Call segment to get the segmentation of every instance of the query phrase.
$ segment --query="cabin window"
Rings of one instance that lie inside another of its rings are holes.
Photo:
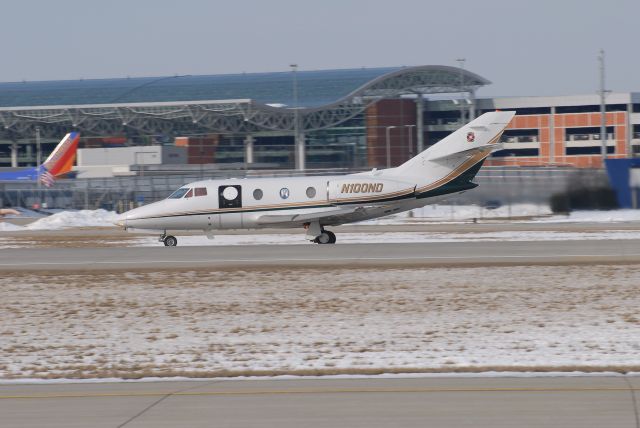
[[[189,190],[185,196],[185,198],[191,198],[193,195],[193,189],[189,189]]]
[[[253,198],[256,200],[261,200],[263,197],[263,191],[260,189],[255,189],[253,192]]]
[[[288,188],[281,188],[279,193],[281,198],[284,199],[285,199],[289,198],[290,194],[290,192]]]
[[[308,198],[314,198],[316,195],[316,189],[313,187],[308,187],[306,190],[306,194]]]
[[[203,187],[199,188],[195,188],[195,191],[194,196],[198,197],[199,196],[206,196],[207,194],[207,189],[206,187]]]
[[[171,194],[168,198],[171,199],[178,199],[183,197],[190,189],[188,188],[180,188]]]
[[[222,209],[241,208],[242,206],[242,189],[240,185],[224,185],[218,187],[218,207]]]
[[[227,200],[228,201],[232,201],[236,199],[239,195],[239,189],[234,186],[227,186],[223,189],[222,194],[223,198]]]

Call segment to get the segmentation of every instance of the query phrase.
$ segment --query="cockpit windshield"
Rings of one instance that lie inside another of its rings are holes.
[[[184,187],[177,190],[171,194],[168,198],[171,199],[189,198],[203,196],[207,196],[207,187],[190,188],[188,187]]]
[[[171,199],[178,199],[183,197],[190,189],[185,187],[186,188],[181,188],[172,193],[168,198]]]

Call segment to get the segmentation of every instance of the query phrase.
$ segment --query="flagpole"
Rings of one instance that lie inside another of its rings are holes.
[[[36,159],[37,166],[36,164],[37,180],[37,203],[40,209],[42,208],[41,203],[42,198],[41,191],[41,152],[40,131],[40,127],[36,126],[35,130],[36,142],[36,155],[37,161]]]

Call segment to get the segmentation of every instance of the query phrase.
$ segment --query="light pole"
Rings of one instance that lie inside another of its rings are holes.
[[[404,125],[409,131],[409,158],[412,158],[414,155],[413,151],[412,138],[413,128],[417,126],[415,125]]]
[[[606,92],[608,92],[605,88],[605,53],[603,49],[600,49],[599,56],[598,56],[600,72],[600,88],[599,92],[600,96],[600,120],[601,122],[600,127],[601,153],[603,160],[607,158],[607,145],[606,116],[606,103],[605,98]]]
[[[461,98],[459,108],[460,106],[460,112],[461,124],[465,124],[465,120],[464,103],[463,105],[464,97],[464,66],[466,59],[464,58],[459,58],[455,60],[459,63],[460,79],[460,88]]]
[[[390,137],[390,130],[398,127],[396,126],[387,126],[385,131],[386,133],[386,167],[389,168],[391,167],[391,156]]]
[[[292,84],[294,108],[294,141],[296,153],[296,163],[297,169],[302,170],[306,169],[304,163],[305,163],[304,142],[300,142],[299,117],[298,98],[297,75],[298,64],[290,64],[292,72]]]

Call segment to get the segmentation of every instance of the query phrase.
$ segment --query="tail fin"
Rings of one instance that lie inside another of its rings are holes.
[[[470,157],[483,159],[496,149],[500,148],[499,142],[500,136],[515,115],[513,111],[498,111],[486,113],[455,131],[445,138],[418,155],[398,167],[399,172],[406,173],[417,172],[423,168],[428,161],[453,166]]]
[[[39,169],[42,170],[42,173],[46,172],[53,177],[63,175],[71,171],[76,155],[79,139],[79,132],[71,132],[64,137],[45,161]]]

